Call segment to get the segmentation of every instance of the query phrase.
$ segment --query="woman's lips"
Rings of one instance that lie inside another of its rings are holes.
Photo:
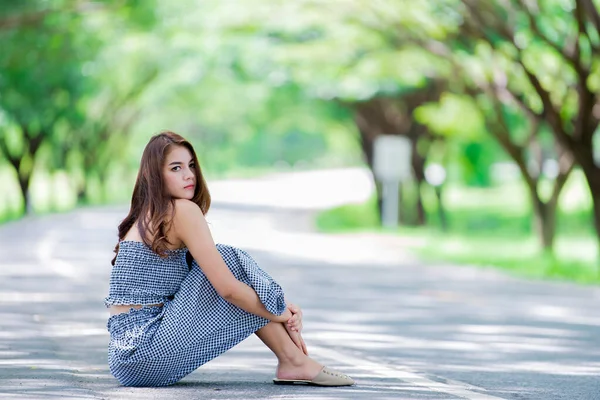
[[[185,187],[183,188],[185,189],[192,189],[196,186],[192,184],[193,185],[189,185]]]

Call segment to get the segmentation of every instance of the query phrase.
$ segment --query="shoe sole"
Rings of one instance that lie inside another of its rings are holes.
[[[304,385],[317,386],[321,386],[311,381],[305,380],[289,380],[277,379],[273,379],[273,383],[277,385]]]
[[[305,385],[309,386],[330,387],[337,387],[350,386],[354,385],[354,383],[350,385],[348,384],[322,384],[307,380],[289,380],[277,379],[273,379],[273,383],[276,385]]]

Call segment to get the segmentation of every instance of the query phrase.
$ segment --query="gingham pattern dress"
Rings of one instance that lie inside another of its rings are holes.
[[[220,297],[195,261],[189,267],[186,258],[187,249],[170,250],[166,258],[161,258],[142,242],[132,241],[121,241],[110,279],[109,294],[105,301],[106,306],[138,304],[146,306],[139,309],[131,308],[129,312],[111,316],[107,323],[110,339],[108,350],[108,361],[111,373],[125,386],[165,386],[175,383],[202,365],[231,348],[267,324],[268,320],[242,310]],[[218,244],[217,248],[225,262],[237,279],[251,286],[267,309],[273,314],[281,315],[286,307],[282,288],[243,250],[234,247]],[[163,307],[147,306],[163,302]]]

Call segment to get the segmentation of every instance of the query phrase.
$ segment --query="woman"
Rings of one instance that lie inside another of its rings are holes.
[[[130,212],[118,227],[119,242],[116,246],[108,297],[104,300],[111,313],[107,325],[110,336],[108,360],[111,372],[124,386],[163,386],[173,384],[202,365],[226,351],[254,333],[273,351],[278,360],[275,384],[299,383],[324,386],[346,386],[354,383],[351,378],[328,369],[309,357],[302,335],[302,312],[297,306],[285,303],[283,290],[246,252],[230,246],[215,245],[205,219],[210,205],[210,196],[193,148],[183,137],[171,132],[163,132],[151,138],[144,151],[133,193]]]

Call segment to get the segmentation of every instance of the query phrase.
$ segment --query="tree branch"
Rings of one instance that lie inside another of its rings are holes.
[[[557,135],[566,147],[572,149],[572,140],[566,132],[564,128],[562,120],[559,113],[555,108],[551,100],[550,93],[544,89],[536,75],[526,66],[523,60],[521,50],[515,41],[514,34],[505,25],[493,26],[500,35],[514,47],[517,53],[516,61],[522,68],[541,100],[544,107],[544,113],[553,127],[557,131]],[[463,0],[469,11],[479,25],[479,30],[482,39],[486,41],[492,48],[496,47],[486,31],[486,27],[492,24],[486,25],[484,20],[478,8],[467,0]]]
[[[567,49],[562,48],[548,37],[542,33],[536,20],[533,14],[529,8],[525,3],[524,0],[517,0],[521,10],[526,14],[533,32],[549,46],[559,54],[566,60],[567,60],[579,75],[584,74],[589,76],[589,68],[584,67],[579,56],[579,47],[578,42],[576,39],[573,53],[568,52]],[[576,16],[579,17],[577,10],[576,6]]]
[[[592,136],[595,130],[590,127],[593,122],[593,110],[595,103],[596,97],[595,93],[591,92],[588,87],[588,83],[590,72],[589,70],[576,70],[578,77],[577,89],[579,100],[579,107],[575,123],[575,129],[573,136],[581,139],[585,145],[591,146],[592,142]],[[592,43],[587,33],[584,20],[584,11],[579,3],[580,2],[576,2],[575,13],[577,17],[579,33],[586,35],[591,46]],[[576,46],[578,58],[580,55],[580,47],[578,43]]]
[[[549,202],[554,207],[558,201],[559,195],[563,188],[567,180],[575,165],[574,158],[570,156],[569,152],[563,152],[559,154],[558,160],[559,168],[559,172],[554,182],[552,193]]]
[[[537,189],[538,181],[536,177],[531,176],[526,164],[524,154],[524,148],[514,143],[511,139],[507,122],[503,116],[502,105],[492,87],[489,86],[484,89],[487,93],[493,105],[496,124],[492,124],[488,122],[488,128],[492,134],[496,137],[498,141],[515,162],[519,168],[524,179],[531,192],[537,194]]]
[[[508,86],[509,79],[506,74],[503,70],[499,68],[494,68],[494,82],[495,92],[500,100],[507,98],[511,99],[513,103],[520,107],[523,112],[531,118],[538,120],[543,119],[543,115],[534,111],[530,106],[526,104],[525,100],[522,95],[518,95],[509,89]]]
[[[593,25],[596,29],[598,37],[600,34],[600,14],[596,6],[592,0],[576,0],[576,4],[580,4],[585,10],[585,12],[589,17]]]
[[[22,158],[12,156],[5,141],[6,140],[0,140],[0,152],[3,153],[8,160],[10,164],[14,167],[17,172],[18,174],[18,172]]]
[[[540,123],[539,119],[530,116],[529,119],[528,117],[530,123],[530,127],[528,136],[525,141],[525,146],[528,146],[534,143],[540,128]],[[541,166],[541,161],[540,163],[540,168]]]
[[[594,42],[591,35],[590,35],[586,25],[586,13],[585,6],[582,5],[580,1],[575,1],[575,8],[574,12],[577,21],[579,34],[584,34],[588,42],[593,53],[600,53],[600,46]]]

